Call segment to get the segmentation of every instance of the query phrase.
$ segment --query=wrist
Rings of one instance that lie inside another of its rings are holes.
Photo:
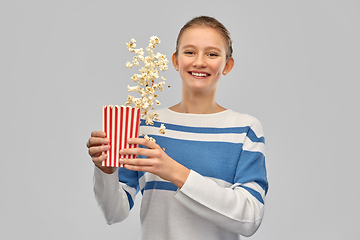
[[[112,174],[116,171],[116,167],[111,167],[97,166],[96,164],[97,169],[98,168],[103,172],[107,174]]]
[[[180,164],[179,165],[178,169],[175,170],[176,174],[173,175],[173,178],[172,183],[178,187],[179,189],[183,186],[187,179],[190,173],[190,169],[189,169],[184,166]]]

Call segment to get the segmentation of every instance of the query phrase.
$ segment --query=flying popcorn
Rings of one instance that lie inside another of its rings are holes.
[[[142,117],[144,117],[147,125],[153,125],[155,121],[159,121],[159,114],[148,110],[149,108],[154,109],[153,105],[161,105],[160,101],[156,99],[158,95],[154,93],[159,90],[164,91],[163,85],[165,85],[166,78],[160,75],[160,71],[164,71],[168,69],[168,61],[165,55],[158,52],[155,55],[154,51],[156,47],[161,41],[157,36],[152,36],[146,49],[148,53],[146,57],[143,48],[136,49],[136,40],[132,39],[126,45],[130,52],[136,54],[131,62],[127,61],[126,66],[127,68],[140,67],[139,74],[134,74],[131,78],[135,83],[136,81],[138,85],[132,87],[128,85],[128,92],[137,92],[142,96],[137,98],[129,95],[126,104],[128,107],[132,104],[137,108],[142,109]],[[165,135],[165,127],[162,123],[159,132]],[[144,137],[152,141],[156,140],[145,135]],[[162,81],[155,83],[159,76]],[[143,62],[144,66],[141,68],[139,62]]]
[[[164,124],[161,124],[161,126],[159,130],[159,131],[161,134],[165,134],[165,130],[166,128]]]

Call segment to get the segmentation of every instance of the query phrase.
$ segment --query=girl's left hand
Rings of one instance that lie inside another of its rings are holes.
[[[130,154],[146,156],[148,158],[141,158],[129,159],[121,158],[120,163],[127,169],[137,171],[143,171],[151,173],[157,175],[163,179],[171,182],[178,187],[181,188],[185,182],[191,170],[180,164],[170,157],[161,149],[159,145],[154,142],[148,140],[143,138],[132,138],[127,140],[129,144],[136,144],[144,146],[148,148],[140,148],[122,149],[119,154],[125,155]]]

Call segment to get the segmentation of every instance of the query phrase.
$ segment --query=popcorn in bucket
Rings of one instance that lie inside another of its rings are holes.
[[[154,93],[159,90],[163,92],[166,78],[161,76],[161,82],[155,83],[155,80],[160,78],[159,71],[164,71],[168,69],[166,56],[158,52],[155,55],[154,50],[161,41],[157,36],[152,36],[146,49],[150,56],[146,56],[142,48],[136,49],[136,40],[132,39],[126,44],[129,51],[136,54],[133,58],[132,63],[127,62],[125,67],[130,68],[134,66],[139,67],[139,61],[144,63],[144,66],[139,69],[139,74],[135,74],[130,78],[139,85],[135,86],[128,86],[128,92],[138,92],[141,96],[137,98],[129,95],[125,106],[109,105],[103,107],[103,130],[110,141],[110,149],[106,153],[109,157],[103,162],[103,166],[114,167],[123,167],[119,162],[119,158],[135,158],[137,155],[130,155],[120,156],[119,151],[125,148],[136,148],[137,145],[127,144],[127,139],[138,137],[139,133],[140,117],[142,116],[145,120],[146,125],[153,125],[155,121],[159,121],[159,114],[148,110],[149,108],[154,109],[153,104],[160,105],[160,101],[156,99],[158,95]],[[162,123],[159,132],[165,135],[165,127]],[[155,139],[144,134],[144,138],[155,142]],[[135,107],[131,107],[132,103]]]

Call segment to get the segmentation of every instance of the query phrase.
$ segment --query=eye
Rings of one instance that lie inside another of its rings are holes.
[[[194,53],[195,52],[189,50],[184,52],[186,55],[193,55]]]
[[[211,57],[217,57],[219,55],[216,53],[209,53],[208,56]]]

